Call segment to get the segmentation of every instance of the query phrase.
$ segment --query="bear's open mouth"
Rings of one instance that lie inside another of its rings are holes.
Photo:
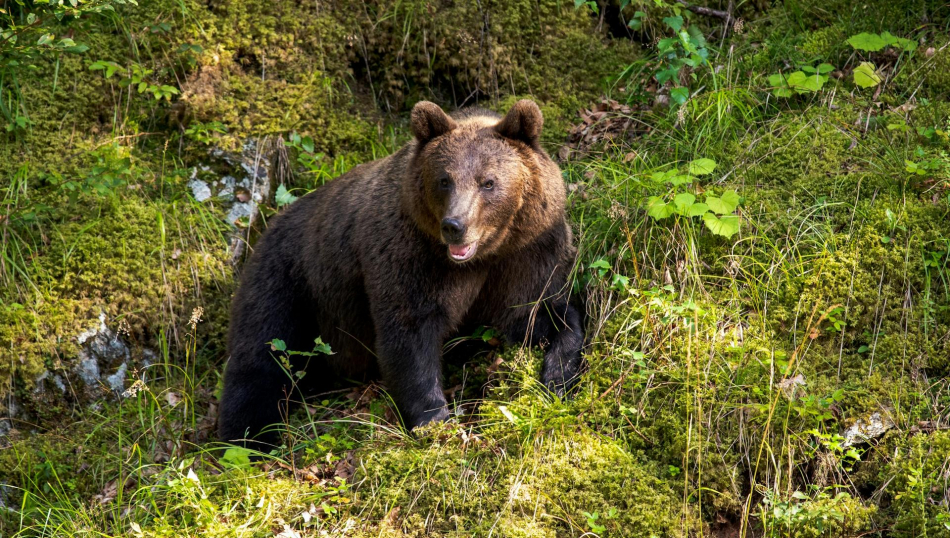
[[[448,248],[450,257],[455,261],[460,262],[470,259],[475,253],[477,246],[477,241],[463,245],[449,245]]]

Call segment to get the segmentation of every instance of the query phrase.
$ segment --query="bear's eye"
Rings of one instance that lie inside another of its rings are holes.
[[[439,186],[442,188],[448,188],[449,186],[449,181],[448,177],[443,176],[439,181]]]
[[[486,190],[491,190],[493,189],[495,184],[493,179],[489,179],[482,184],[482,188]]]

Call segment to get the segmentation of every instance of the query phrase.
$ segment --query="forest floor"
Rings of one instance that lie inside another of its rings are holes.
[[[692,13],[678,3],[518,1],[493,4],[371,0],[323,3],[163,0],[136,5],[98,0],[116,9],[51,23],[29,18],[30,6],[0,1],[0,30],[19,23],[26,44],[33,29],[49,23],[56,38],[31,56],[7,46],[0,53],[0,244],[0,536],[658,536],[950,536],[950,8],[939,2],[741,3],[732,20]],[[545,114],[544,146],[563,168],[579,255],[573,285],[587,297],[587,368],[572,398],[558,401],[537,383],[541,351],[495,340],[490,326],[465,337],[477,350],[446,366],[445,384],[458,420],[407,433],[379,384],[350,387],[313,398],[286,422],[283,444],[261,460],[215,441],[217,403],[226,356],[227,306],[242,259],[270,215],[357,164],[389,154],[409,139],[405,112],[420,98],[453,107],[474,103],[503,112],[519,97],[536,98]]]

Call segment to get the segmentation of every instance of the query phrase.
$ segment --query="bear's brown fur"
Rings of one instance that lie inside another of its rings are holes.
[[[465,109],[449,117],[435,103],[419,102],[411,112],[411,127],[416,139],[391,156],[361,165],[303,198],[272,220],[256,246],[233,301],[229,341],[230,355],[219,421],[221,439],[271,441],[274,434],[258,436],[267,425],[279,422],[291,397],[292,382],[266,343],[281,338],[291,350],[309,350],[318,335],[330,344],[335,355],[301,358],[292,367],[307,371],[301,383],[303,391],[325,390],[335,378],[363,379],[380,373],[409,428],[449,416],[441,384],[442,344],[464,325],[492,325],[513,342],[548,342],[541,376],[544,384],[561,395],[577,377],[583,340],[580,311],[569,301],[569,275],[576,255],[565,213],[565,188],[559,169],[538,144],[543,119],[536,104],[523,99],[503,118],[482,109]]]

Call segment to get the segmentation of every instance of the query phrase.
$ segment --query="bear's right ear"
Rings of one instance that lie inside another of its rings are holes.
[[[410,122],[412,132],[421,145],[423,145],[435,138],[451,131],[457,127],[457,123],[450,117],[436,104],[428,101],[421,101],[416,103],[411,112]]]

